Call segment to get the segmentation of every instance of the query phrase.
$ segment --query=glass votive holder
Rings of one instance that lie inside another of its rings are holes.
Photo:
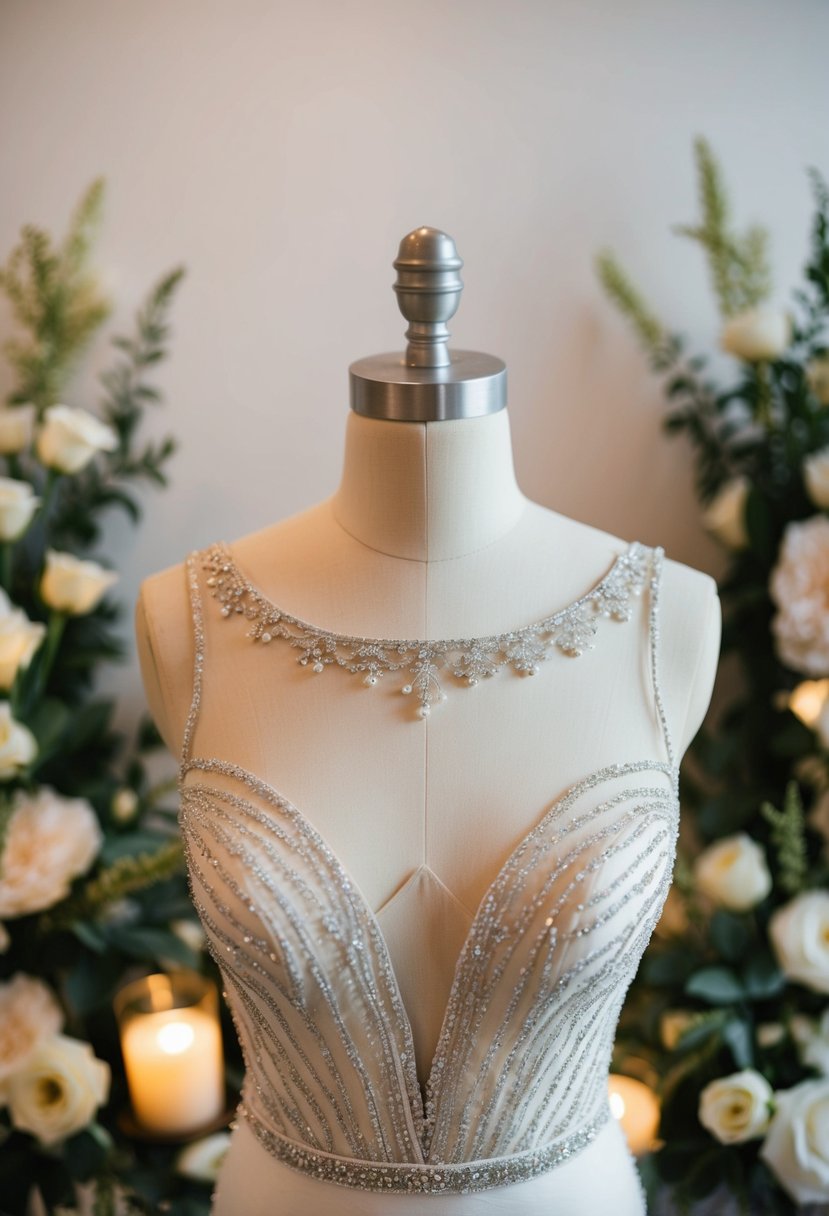
[[[114,1005],[133,1114],[141,1132],[165,1138],[189,1136],[211,1125],[223,1111],[225,1097],[223,1052],[216,985],[208,978],[190,970],[148,975],[125,985],[115,994]]]

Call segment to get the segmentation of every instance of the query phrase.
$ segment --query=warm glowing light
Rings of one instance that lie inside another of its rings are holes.
[[[811,728],[815,726],[817,722],[829,696],[829,679],[802,681],[790,694],[788,700],[788,707],[804,724]]]
[[[626,1136],[630,1150],[636,1155],[642,1155],[654,1147],[660,1116],[659,1104],[655,1094],[646,1084],[631,1077],[612,1073],[609,1078],[609,1104],[612,1113],[619,1121]]]
[[[178,1054],[190,1047],[194,1041],[195,1035],[192,1026],[182,1022],[171,1022],[161,1027],[158,1032],[157,1039],[160,1048],[165,1052],[171,1054]]]

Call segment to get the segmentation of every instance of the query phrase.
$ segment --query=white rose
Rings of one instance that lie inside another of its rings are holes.
[[[133,819],[137,810],[139,801],[138,796],[132,788],[126,786],[116,791],[111,800],[111,811],[114,819],[120,824],[126,824]]]
[[[809,388],[820,403],[824,405],[829,405],[829,355],[816,356],[806,367],[806,378]]]
[[[32,485],[28,482],[0,476],[0,541],[16,541],[26,530],[41,500],[38,496],[34,495]]]
[[[808,495],[813,503],[820,508],[829,508],[829,447],[824,447],[812,453],[806,457],[803,463],[803,471],[804,481]]]
[[[787,1192],[796,1203],[819,1202],[829,1199],[829,1081],[821,1078],[803,1081],[791,1089],[774,1093],[776,1109],[760,1153]]]
[[[183,943],[197,953],[204,948],[206,939],[204,931],[200,924],[191,919],[177,919],[170,922],[170,928]]]
[[[829,993],[829,892],[815,890],[801,893],[773,913],[769,922],[769,936],[781,969],[788,978],[816,991]]]
[[[7,1097],[12,1123],[18,1129],[32,1133],[43,1145],[52,1145],[83,1128],[92,1120],[96,1109],[106,1101],[109,1092],[110,1078],[110,1065],[94,1056],[91,1044],[60,1034],[54,1034],[39,1043],[24,1066],[11,1076],[7,1084]]]
[[[35,403],[27,403],[19,405],[0,409],[0,454],[16,454],[28,448],[32,441],[36,411]]]
[[[63,1027],[63,1012],[56,998],[46,984],[37,978],[18,972],[8,981],[0,984],[0,1082],[4,1083],[11,1074],[24,1065],[40,1040],[57,1032]]]
[[[829,1008],[827,1008],[817,1023],[813,1023],[810,1019],[806,1019],[808,1026],[805,1033],[794,1035],[799,1046],[801,1062],[817,1070],[825,1076],[829,1076]]]
[[[179,1154],[176,1160],[175,1167],[178,1173],[199,1180],[210,1182],[215,1181],[218,1176],[219,1170],[230,1143],[229,1132],[218,1132],[188,1144]]]
[[[49,607],[68,614],[79,615],[91,612],[97,605],[105,593],[118,579],[118,573],[106,569],[94,561],[77,559],[72,554],[46,549],[46,566],[40,582],[40,597]]]
[[[34,759],[37,753],[37,743],[35,737],[27,727],[12,717],[9,702],[3,700],[0,704],[0,781],[9,780],[14,777]]]
[[[699,1121],[720,1143],[731,1144],[762,1136],[768,1126],[773,1098],[773,1091],[767,1080],[758,1071],[747,1069],[710,1082],[700,1093],[698,1112]]]
[[[748,545],[748,535],[745,522],[745,506],[750,487],[749,479],[742,474],[724,483],[702,512],[702,525],[723,544],[732,549],[742,549]]]
[[[116,432],[85,409],[58,404],[47,409],[36,439],[36,451],[43,464],[69,474],[79,471],[100,450],[112,451],[117,447],[118,439]]]
[[[789,345],[792,329],[790,316],[782,310],[768,307],[755,307],[743,311],[728,320],[721,333],[721,348],[738,358],[750,361],[772,360],[779,357]]]
[[[33,796],[22,789],[15,792],[12,812],[7,825],[4,848],[0,857],[0,917],[15,917],[50,907],[68,894],[73,879],[86,872],[101,847],[103,837],[95,812],[86,800],[79,798],[64,798],[49,786],[42,786]]]
[[[6,592],[0,586],[0,689],[6,691],[10,690],[19,668],[25,668],[42,642],[46,632],[46,626],[41,622],[30,621],[23,610],[13,606]]]
[[[736,911],[746,911],[762,900],[771,890],[772,880],[762,847],[745,833],[738,833],[714,843],[703,851],[694,863],[694,878],[697,889],[721,906]]]

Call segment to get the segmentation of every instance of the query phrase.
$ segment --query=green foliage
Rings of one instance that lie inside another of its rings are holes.
[[[768,924],[777,910],[805,891],[829,888],[829,846],[804,813],[804,805],[829,791],[829,751],[815,729],[789,709],[790,694],[805,675],[828,674],[789,667],[778,652],[773,625],[778,608],[769,589],[788,525],[827,512],[810,497],[804,473],[805,459],[829,446],[829,402],[817,389],[809,370],[829,352],[829,187],[817,169],[808,170],[815,206],[802,286],[793,293],[791,340],[775,357],[737,358],[734,382],[722,388],[706,376],[706,356],[685,354],[683,338],[656,339],[667,331],[609,254],[604,254],[598,271],[611,299],[629,319],[654,371],[664,377],[666,432],[690,439],[698,497],[705,508],[722,489],[742,479],[744,491],[740,513],[745,542],[729,549],[729,563],[718,585],[723,614],[722,655],[733,661],[734,691],[712,725],[707,719],[692,742],[680,784],[684,822],[696,849],[744,832],[756,843],[772,875],[771,892],[742,911],[719,906],[698,894],[688,853],[678,853],[674,888],[685,913],[685,927],[668,937],[655,933],[621,1013],[617,1040],[629,1054],[652,1064],[662,1101],[661,1149],[650,1158],[650,1174],[669,1184],[680,1211],[725,1183],[745,1213],[794,1214],[795,1206],[757,1152],[763,1139],[722,1146],[699,1124],[699,1097],[707,1083],[747,1067],[759,1070],[777,1091],[790,1088],[814,1072],[804,1062],[793,1028],[795,1015],[817,1018],[825,1009],[825,994],[788,981],[773,950]],[[741,235],[733,228],[723,174],[705,139],[695,143],[701,218],[676,230],[703,248],[722,319],[729,319],[763,302],[771,292],[766,231],[755,226]],[[660,1032],[663,1013],[680,1010],[687,1018],[686,1030],[667,1048]],[[760,1028],[780,1026],[779,1034],[763,1035]]]
[[[806,884],[809,866],[805,829],[805,818],[798,783],[793,780],[788,783],[785,791],[783,808],[780,812],[768,801],[761,803],[761,813],[771,827],[771,841],[777,851],[778,865],[778,883],[781,889],[789,895],[793,895],[802,890]]]
[[[702,220],[698,225],[677,225],[673,230],[698,242],[703,248],[707,256],[712,283],[723,317],[727,318],[761,303],[769,296],[771,288],[771,275],[768,263],[768,233],[760,227],[752,227],[741,237],[730,229],[730,207],[720,167],[707,141],[699,136],[694,145],[696,159]]]
[[[164,806],[165,795],[176,791],[175,779],[151,783],[145,757],[163,744],[158,731],[145,713],[132,739],[113,729],[114,701],[93,693],[100,664],[124,659],[125,646],[114,630],[124,611],[110,592],[88,612],[73,614],[51,608],[40,592],[48,548],[78,556],[100,539],[104,512],[117,507],[135,524],[141,519],[140,488],[168,485],[168,463],[178,446],[171,435],[149,442],[140,435],[146,411],[163,400],[150,378],[167,354],[170,308],[185,271],[178,267],[160,279],[137,314],[134,335],[113,337],[114,365],[99,376],[104,392],[96,416],[116,433],[114,450],[97,450],[82,468],[70,474],[43,466],[36,442],[0,458],[0,474],[29,483],[42,503],[22,537],[0,545],[0,580],[15,607],[46,627],[44,640],[3,693],[13,718],[31,730],[38,748],[33,762],[0,784],[0,873],[16,796],[49,785],[61,796],[86,800],[99,821],[103,842],[90,868],[51,906],[7,919],[8,948],[0,954],[0,984],[19,971],[39,978],[60,998],[67,1035],[86,1041],[112,1071],[111,1098],[87,1127],[49,1149],[12,1127],[9,1110],[0,1106],[0,1204],[5,1216],[24,1216],[36,1182],[49,1213],[73,1202],[76,1181],[95,1181],[95,1213],[114,1213],[116,1193],[129,1212],[156,1213],[162,1200],[171,1214],[208,1216],[208,1186],[175,1174],[176,1145],[133,1143],[117,1119],[128,1098],[113,1011],[113,994],[124,981],[144,972],[191,966],[219,979],[215,963],[172,930],[174,920],[196,920],[186,883],[173,806]],[[20,334],[3,346],[18,379],[6,402],[11,409],[31,402],[37,429],[44,425],[47,408],[68,398],[69,379],[89,341],[111,310],[87,264],[102,214],[104,182],[98,178],[81,199],[63,243],[29,224],[0,274]],[[234,1038],[230,1038],[229,1076],[239,1060]],[[129,813],[117,812],[118,796]]]

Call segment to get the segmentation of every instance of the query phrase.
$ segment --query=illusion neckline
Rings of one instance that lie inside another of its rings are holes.
[[[228,542],[220,540],[208,547],[217,550],[238,581],[278,620],[288,621],[311,636],[330,638],[342,644],[351,643],[381,647],[403,646],[409,649],[428,647],[440,652],[456,648],[459,643],[466,647],[488,644],[556,624],[572,615],[601,593],[606,586],[611,583],[625,562],[642,552],[653,553],[652,548],[637,540],[632,540],[614,556],[604,574],[579,596],[555,611],[522,625],[493,633],[459,637],[425,638],[408,638],[376,637],[343,633],[314,623],[291,613],[277,605],[247,574],[236,558]]]

